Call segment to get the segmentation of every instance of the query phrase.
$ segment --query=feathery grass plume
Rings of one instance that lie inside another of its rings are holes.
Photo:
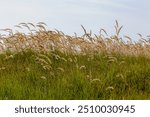
[[[43,54],[38,54],[40,55],[36,56],[35,60],[42,66],[44,70],[50,70],[51,72],[52,68],[51,63],[52,65],[52,63],[49,57]]]
[[[107,90],[112,90],[110,91],[114,90],[114,87],[110,86],[105,89]]]
[[[27,24],[32,26],[33,28],[37,28],[36,27],[33,23],[28,22],[30,23],[27,23]]]
[[[120,32],[123,27],[124,26],[119,26],[119,24],[117,20],[115,21],[116,23],[115,27],[114,25],[116,33],[115,38],[118,42],[119,40],[119,36]]]
[[[13,26],[21,29],[23,29],[21,26],[17,25]]]
[[[56,69],[64,73],[65,70],[63,68],[59,67]]]
[[[105,29],[100,29],[100,36],[104,35],[102,33],[103,31],[106,36],[108,36],[108,35]]]
[[[17,31],[15,32],[11,29],[8,28],[0,30],[4,32],[3,36],[2,33],[0,39],[3,40],[3,45],[1,42],[0,44],[1,50],[2,52],[7,50],[14,51],[24,51],[28,49],[32,49],[34,51],[51,51],[58,50],[64,53],[84,54],[89,53],[105,53],[103,52],[110,53],[116,53],[128,55],[134,55],[138,56],[139,55],[150,56],[149,48],[150,38],[148,35],[145,39],[141,34],[138,34],[140,38],[139,41],[135,42],[128,36],[124,36],[124,38],[119,37],[119,35],[123,26],[120,26],[117,20],[115,22],[115,30],[116,34],[112,36],[108,36],[108,34],[105,29],[100,29],[99,34],[99,35],[94,34],[94,38],[92,35],[92,31],[88,32],[87,31],[83,25],[81,25],[82,28],[84,32],[83,36],[79,37],[78,37],[76,33],[75,36],[73,36],[65,35],[63,32],[56,29],[54,31],[50,31],[46,29],[47,25],[43,22],[40,22],[36,24],[30,23],[26,23],[22,22],[17,25],[14,26],[21,29],[27,28],[30,32],[27,34]],[[127,41],[123,41],[126,40],[127,38]],[[2,47],[5,46],[5,48]]]
[[[101,80],[99,79],[93,79],[92,78],[91,83],[97,82],[101,82]]]
[[[42,58],[46,61],[48,61],[45,63],[49,64],[53,64],[52,63],[49,57],[44,54],[39,54],[38,57],[41,58]]]
[[[125,35],[124,37],[128,40],[127,41],[128,44],[132,44],[133,42],[132,43],[132,38],[128,36]]]

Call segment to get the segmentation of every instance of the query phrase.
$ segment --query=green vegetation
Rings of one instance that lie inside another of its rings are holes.
[[[83,55],[65,54],[58,51],[54,51],[49,53],[37,53],[29,51],[13,54],[9,52],[0,56],[0,87],[0,99],[150,99],[150,58],[143,57],[139,57],[127,56],[115,54],[89,54]]]
[[[53,31],[49,31],[45,28],[47,24],[41,22],[36,25],[29,23],[21,23],[15,27],[22,29],[26,28],[30,31],[26,34],[18,31],[16,32],[10,29],[2,29],[5,33],[0,35],[0,99],[47,99],[58,99],[62,100],[67,99],[88,99],[92,100],[107,99],[150,99],[150,35],[145,38],[139,33],[140,40],[134,43],[129,36],[120,37],[119,34],[122,28],[122,25],[121,28],[116,20],[116,24],[115,28],[116,34],[109,37],[106,31],[103,29],[100,30],[100,34],[92,36],[91,31],[89,32],[82,26],[84,32],[84,36],[78,37],[75,33],[75,36],[70,36],[66,35],[62,32],[57,30]]]

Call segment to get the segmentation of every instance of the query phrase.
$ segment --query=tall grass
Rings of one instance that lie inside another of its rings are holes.
[[[15,26],[20,30],[28,29],[28,32],[24,33],[20,31],[14,31],[10,29],[3,29],[0,39],[1,40],[0,47],[0,88],[0,99],[150,99],[150,57],[149,59],[150,52],[150,46],[149,35],[146,40],[139,33],[140,40],[135,42],[128,36],[120,37],[120,32],[123,26],[119,26],[118,22],[116,20],[115,29],[116,33],[112,36],[108,36],[107,32],[103,29],[100,30],[99,35],[95,35],[93,36],[92,32],[89,32],[82,26],[84,32],[83,36],[78,37],[77,35],[71,36],[66,35],[62,32],[57,30],[51,31],[47,30],[45,23],[41,22],[35,25],[31,23],[21,23]]]
[[[107,32],[103,29],[99,30],[99,35],[94,34],[94,37],[91,31],[87,32],[85,28],[82,26],[84,32],[83,36],[79,37],[76,35],[72,36],[66,35],[62,32],[57,30],[51,31],[47,30],[46,28],[46,24],[41,22],[40,22],[36,25],[35,25],[31,23],[19,23],[21,24],[14,26],[23,30],[23,29],[27,28],[26,33],[10,30],[12,29],[2,29],[0,30],[4,32],[3,36],[1,33],[0,41],[1,39],[0,48],[1,52],[11,51],[13,52],[24,51],[30,49],[34,51],[43,51],[47,52],[51,51],[58,50],[65,53],[72,53],[76,54],[81,53],[79,54],[94,53],[115,53],[127,55],[132,55],[137,56],[141,55],[148,56],[150,55],[150,36],[147,36],[147,39],[143,38],[141,34],[138,34],[140,39],[136,42],[132,40],[129,36],[120,37],[120,32],[123,26],[119,26],[118,22],[116,20],[116,25],[114,26],[115,28],[116,34],[112,35],[113,36],[108,36]]]

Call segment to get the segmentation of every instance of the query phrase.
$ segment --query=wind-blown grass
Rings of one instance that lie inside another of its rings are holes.
[[[115,26],[116,34],[109,37],[104,29],[100,29],[100,35],[91,36],[93,34],[87,32],[83,26],[82,27],[84,31],[84,35],[80,37],[76,36],[69,36],[64,34],[60,31],[49,31],[44,27],[47,25],[41,22],[36,25],[29,23],[22,23],[16,26],[20,28],[25,27],[29,29],[29,33],[25,34],[21,32],[14,32],[10,29],[3,29],[9,33],[6,35],[1,35],[1,39],[2,41],[1,46],[0,63],[0,99],[150,99],[150,61],[149,54],[150,56],[149,36],[146,40],[140,35],[139,35],[141,39],[137,42],[133,42],[131,38],[126,35],[123,39],[119,36],[122,26],[120,27],[117,21]]]

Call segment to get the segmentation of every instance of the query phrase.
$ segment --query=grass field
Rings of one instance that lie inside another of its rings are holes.
[[[141,34],[139,34],[140,38],[139,42],[133,42],[131,38],[125,35],[127,41],[123,40],[119,35],[121,28],[116,20],[115,31],[116,29],[116,34],[112,36],[108,36],[105,30],[103,29],[100,30],[100,35],[91,36],[93,34],[87,32],[83,26],[82,27],[85,33],[82,37],[74,36],[69,36],[64,34],[60,31],[47,31],[44,23],[40,23],[36,25],[30,24],[22,23],[16,26],[16,27],[20,28],[24,27],[28,28],[29,32],[27,35],[21,32],[14,32],[10,29],[2,30],[9,33],[0,37],[3,41],[3,45],[1,42],[0,67],[0,99],[62,99],[60,100],[67,99],[111,99],[150,99],[150,48],[149,37],[147,37],[147,40],[143,38]]]

